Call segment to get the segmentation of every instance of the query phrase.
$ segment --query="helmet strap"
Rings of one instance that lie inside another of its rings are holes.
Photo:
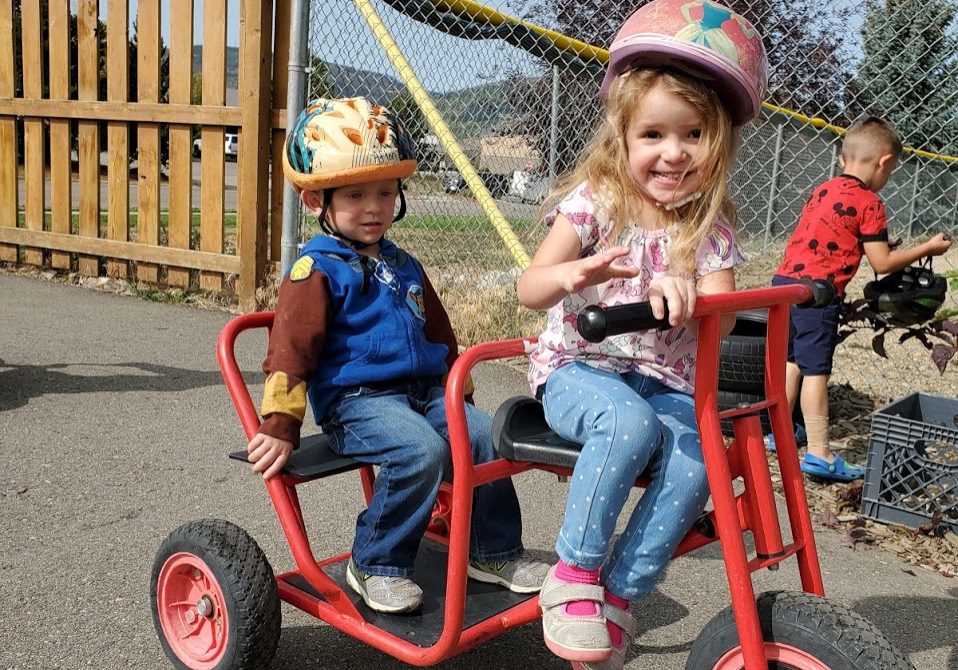
[[[393,220],[394,223],[399,221],[404,218],[406,211],[406,202],[403,188],[401,180],[397,180],[398,188],[398,192],[400,203],[400,207],[398,212]]]

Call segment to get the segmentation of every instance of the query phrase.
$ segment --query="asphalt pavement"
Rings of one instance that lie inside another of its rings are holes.
[[[261,481],[226,455],[245,443],[215,361],[213,343],[231,314],[153,302],[0,273],[0,589],[0,669],[35,670],[94,668],[171,669],[155,635],[149,605],[149,576],[154,554],[166,535],[182,523],[204,517],[224,518],[241,526],[257,540],[277,572],[294,567]],[[819,529],[816,534],[828,596],[871,620],[923,670],[958,670],[958,583],[903,563],[891,553],[848,549],[833,530]],[[635,608],[640,634],[626,665],[631,670],[682,670],[691,644],[710,617],[729,604],[728,587],[718,545],[712,545],[674,562],[653,595]],[[408,667],[284,605],[282,638],[272,668],[393,670]],[[324,556],[347,550],[362,496],[356,476],[342,475],[302,488],[303,505],[316,554]],[[539,627],[534,623],[495,638],[475,650],[439,666],[446,668],[569,668],[544,648]],[[565,485],[545,473],[528,473],[516,478],[523,509],[526,545],[536,554],[549,559],[564,503]],[[491,410],[506,397],[525,391],[521,374],[500,365],[484,364],[477,372],[478,404]],[[780,571],[755,574],[756,590],[799,589],[797,571],[789,561]],[[262,336],[240,340],[239,359],[242,369],[261,382]]]

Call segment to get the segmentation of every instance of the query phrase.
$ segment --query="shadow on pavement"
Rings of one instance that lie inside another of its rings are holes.
[[[317,621],[315,626],[284,626],[275,658],[270,668],[295,668],[299,670],[350,670],[356,668],[374,668],[378,670],[407,670],[413,667],[397,660],[380,651]],[[438,667],[448,670],[531,668],[538,670],[569,670],[569,663],[553,655],[546,647],[542,639],[541,625],[530,623],[486,641],[472,650],[441,663]]]
[[[880,596],[864,598],[855,603],[853,609],[867,619],[877,625],[888,638],[906,654],[950,647],[947,668],[958,668],[958,638],[955,627],[958,616],[958,588],[951,588],[949,592],[950,598]]]
[[[145,391],[160,392],[174,392],[224,384],[220,373],[215,371],[200,371],[142,362],[125,363],[57,363],[44,366],[18,365],[11,363],[0,363],[0,411],[8,410],[23,406],[31,399],[52,393],[59,394],[74,394],[109,391],[113,393]],[[248,379],[256,373],[244,372],[244,376]],[[89,370],[92,374],[81,374],[83,369]]]
[[[637,640],[648,632],[658,628],[663,628],[679,622],[689,615],[689,609],[678,602],[656,590],[633,608],[633,615],[636,619],[637,629]],[[627,660],[636,656],[686,653],[690,651],[693,641],[689,640],[680,644],[664,645],[650,645],[638,643],[633,644]]]

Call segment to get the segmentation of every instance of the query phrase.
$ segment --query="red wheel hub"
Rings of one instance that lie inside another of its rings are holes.
[[[210,670],[218,664],[226,651],[229,631],[228,621],[223,593],[210,568],[205,562],[193,554],[181,552],[170,556],[161,569],[158,577],[156,594],[158,615],[166,639],[172,650],[183,663],[194,670]]]
[[[780,670],[830,670],[830,667],[806,652],[795,647],[778,643],[766,642],[764,646],[766,661],[777,663]],[[723,656],[714,666],[713,670],[742,670],[744,666],[744,657],[741,647],[736,647]]]

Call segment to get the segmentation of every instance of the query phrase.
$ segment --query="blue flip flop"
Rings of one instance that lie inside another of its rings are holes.
[[[800,447],[807,444],[807,435],[804,426],[795,423],[795,437],[796,445]],[[776,445],[774,435],[773,433],[769,433],[766,437],[767,441],[766,446],[768,452],[776,453]]]
[[[848,464],[842,457],[837,455],[834,461],[829,462],[807,452],[800,466],[801,471],[808,475],[830,481],[849,482],[864,478],[865,473],[864,467]]]

